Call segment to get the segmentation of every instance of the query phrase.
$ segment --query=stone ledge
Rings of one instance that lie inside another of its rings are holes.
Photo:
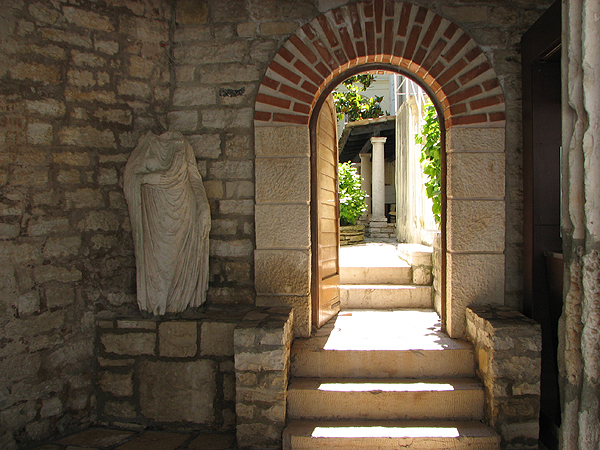
[[[502,306],[471,306],[466,309],[467,339],[473,343],[479,375],[485,385],[485,420],[502,436],[501,449],[538,449],[539,425],[541,362],[541,325],[518,312]]]
[[[399,256],[412,266],[432,266],[433,247],[427,246],[421,244],[405,243],[399,243],[397,246]]]

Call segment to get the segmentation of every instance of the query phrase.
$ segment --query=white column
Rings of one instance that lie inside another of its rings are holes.
[[[385,215],[385,184],[384,161],[384,145],[388,137],[371,137],[373,159],[372,160],[372,214],[371,221],[382,222],[387,222]]]
[[[371,181],[372,176],[371,157],[370,153],[360,153],[361,163],[361,188],[367,195],[365,201],[367,205],[367,210],[363,217],[365,217],[371,214],[372,208],[372,202],[371,194],[372,196]]]

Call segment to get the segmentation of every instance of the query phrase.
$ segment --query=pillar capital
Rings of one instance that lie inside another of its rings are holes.
[[[370,140],[372,144],[381,143],[385,143],[387,139],[387,137],[371,137]]]

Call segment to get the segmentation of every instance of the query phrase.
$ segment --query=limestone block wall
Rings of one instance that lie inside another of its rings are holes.
[[[266,66],[287,35],[293,32],[305,19],[317,13],[311,2],[271,2],[231,0],[215,1],[180,0],[176,2],[173,32],[174,43],[172,65],[175,74],[172,109],[169,115],[169,125],[183,133],[197,143],[197,155],[211,208],[213,227],[211,231],[211,276],[208,297],[209,305],[242,305],[265,304],[272,300],[261,295],[270,291],[263,288],[265,282],[281,280],[279,274],[289,281],[306,259],[306,250],[293,252],[289,260],[282,252],[281,245],[271,241],[268,253],[253,251],[264,248],[260,243],[279,225],[300,216],[300,222],[290,222],[295,226],[308,228],[308,219],[299,215],[309,209],[306,203],[298,205],[297,196],[305,195],[307,179],[306,149],[300,154],[289,153],[270,164],[270,160],[254,161],[255,155],[270,155],[269,151],[260,154],[260,139],[253,136],[253,106],[259,85]],[[289,296],[276,303],[297,303],[295,296],[306,296],[308,291],[297,283],[294,287],[280,292]],[[266,274],[255,281],[255,265],[268,269],[282,266],[282,270],[271,276]],[[255,181],[259,178],[269,180],[267,189],[256,189]],[[285,246],[298,249],[307,246],[292,240]],[[296,176],[304,176],[292,185],[286,185],[286,181]],[[293,143],[292,138],[281,143]],[[272,210],[279,201],[277,211]]]
[[[314,19],[338,6],[358,4],[353,0],[216,0],[134,0],[100,1],[5,0],[0,17],[0,324],[2,331],[0,353],[0,446],[8,449],[95,421],[97,404],[92,387],[94,336],[97,321],[135,315],[133,246],[120,184],[123,165],[142,132],[162,130],[163,125],[180,129],[192,142],[212,207],[210,306],[234,310],[240,305],[290,305],[295,309],[297,335],[310,331],[310,248],[305,240],[269,241],[270,219],[277,222],[285,214],[303,219],[293,223],[296,238],[309,227],[307,199],[258,201],[259,183],[259,138],[255,135],[254,106],[267,68],[285,41]],[[517,1],[507,7],[493,0],[435,2],[419,0],[411,2],[411,25],[433,13],[456,24],[447,30],[453,36],[446,49],[461,48],[467,35],[482,49],[498,78],[500,90],[506,101],[506,302],[518,306],[520,287],[520,74],[518,41],[551,0]],[[307,165],[308,128],[304,122],[298,131],[288,122],[291,137],[281,148],[296,148],[271,169],[288,167],[277,175],[284,186],[309,192],[310,178],[296,185],[285,184]],[[268,272],[278,261],[293,262],[289,277],[280,282]],[[471,72],[474,67],[453,66],[438,52],[439,70]],[[379,15],[386,4],[401,7],[399,2],[377,0],[366,8]],[[354,50],[372,51],[363,30]],[[437,49],[435,39],[423,47],[407,46],[420,54]],[[295,109],[307,114],[303,93]],[[265,154],[265,162],[276,162],[276,155]]]
[[[98,311],[132,312],[135,307],[135,275],[133,249],[121,181],[123,167],[139,136],[149,130],[160,130],[170,102],[169,33],[172,6],[165,2],[151,0],[111,2],[84,1],[70,2],[8,0],[2,3],[0,23],[0,278],[0,448],[7,449],[84,425],[95,419],[97,402],[93,394],[95,316]]]
[[[340,246],[350,245],[355,244],[363,243],[365,235],[365,225],[355,225],[353,226],[346,226],[340,227]]]
[[[505,236],[506,232],[505,179],[504,165],[505,133],[504,128],[460,127],[451,127],[447,134],[447,212],[446,216],[447,262],[446,288],[448,333],[455,338],[465,334],[465,307],[472,304],[501,305],[505,303],[504,291],[505,281]]]
[[[485,420],[502,436],[501,449],[529,449],[534,450],[538,448],[541,367],[541,326],[534,321],[507,307],[475,306],[466,309],[467,325],[467,337],[474,344],[478,373],[485,386]]]
[[[441,232],[434,235],[432,262],[433,296],[433,302],[434,308],[438,315],[442,316],[442,253]]]
[[[288,305],[295,309],[295,320],[294,327],[296,335],[308,337],[311,331],[311,307],[310,286],[311,264],[310,197],[311,182],[309,133],[306,127],[295,125],[280,127],[265,127],[257,128],[255,134],[256,169],[256,181],[257,185],[255,222],[256,230],[255,271],[256,306],[275,306]]]
[[[166,317],[149,319],[123,318],[98,321],[96,344],[97,361],[94,383],[98,405],[98,420],[103,424],[121,426],[125,424],[166,427],[185,424],[210,430],[231,431],[235,426],[235,404],[236,388],[234,368],[234,328],[243,319],[244,312],[223,314],[214,312],[197,315],[188,315],[184,318]]]

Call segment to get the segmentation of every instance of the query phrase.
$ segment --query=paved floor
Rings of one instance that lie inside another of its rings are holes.
[[[131,431],[116,429],[96,427],[58,439],[50,444],[35,447],[35,450],[176,450],[180,449],[199,450],[236,450],[235,434],[213,434],[194,432],[172,432],[147,430],[143,431]]]

